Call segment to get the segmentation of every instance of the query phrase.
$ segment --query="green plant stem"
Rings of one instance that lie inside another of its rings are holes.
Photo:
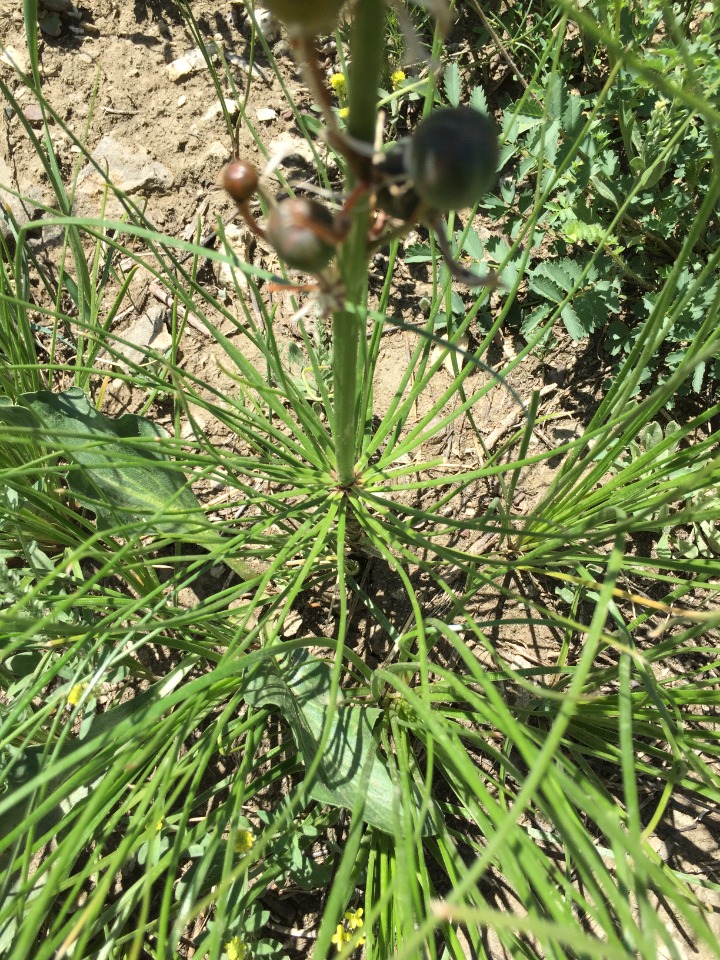
[[[351,56],[349,101],[350,105],[349,132],[352,138],[373,146],[377,109],[377,92],[384,61],[385,0],[364,0],[356,9],[350,43]],[[354,482],[358,437],[358,356],[361,339],[362,313],[339,310],[333,316],[333,368],[335,404],[334,421],[337,479],[340,486],[348,487]],[[365,302],[367,285],[369,207],[365,198],[354,206],[352,226],[338,253],[338,260],[346,297],[351,304],[360,305]]]
[[[364,0],[355,7],[350,43],[349,88],[349,115],[348,128],[351,138],[373,145],[377,118],[378,89],[385,60],[385,0]]]

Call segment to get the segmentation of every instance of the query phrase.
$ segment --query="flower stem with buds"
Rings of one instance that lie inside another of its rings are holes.
[[[355,9],[350,40],[349,133],[354,140],[373,145],[377,113],[377,93],[384,63],[385,0],[362,0]],[[334,432],[338,485],[348,488],[354,482],[358,439],[358,365],[363,321],[361,313],[339,310],[333,317]],[[351,227],[338,252],[338,261],[348,301],[357,307],[364,305],[367,295],[368,265],[370,253],[368,241],[369,213],[368,196],[363,196],[353,208]],[[368,150],[368,166],[372,162]]]

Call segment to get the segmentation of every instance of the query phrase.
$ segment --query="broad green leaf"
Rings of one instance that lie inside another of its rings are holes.
[[[135,519],[149,519],[155,529],[171,533],[195,535],[209,525],[185,476],[157,447],[154,441],[169,436],[160,426],[143,417],[126,414],[117,419],[109,419],[91,405],[82,390],[74,387],[58,394],[47,391],[26,394],[19,398],[22,406],[36,417],[35,429],[49,445],[69,461],[67,480],[69,488],[79,501],[96,513],[99,528],[105,528],[117,523]],[[8,423],[19,415],[3,406],[0,410],[0,417]]]
[[[158,447],[157,441],[169,436],[160,426],[143,417],[127,414],[117,419],[108,418],[94,409],[81,389],[73,387],[60,394],[44,391],[22,395],[16,407],[0,400],[0,422],[23,430],[28,437],[47,446],[68,461],[67,486],[79,502],[94,512],[100,530],[137,519],[146,521],[153,532],[169,533],[191,539],[209,549],[223,545],[222,537],[205,516],[184,474]],[[254,579],[266,565],[224,556],[223,561],[243,579]]]
[[[399,801],[386,760],[380,755],[373,730],[383,711],[375,707],[347,704],[340,693],[327,745],[310,793],[317,802],[352,810],[360,798],[364,803],[362,818],[369,824],[389,834],[396,833],[400,816]],[[264,672],[255,674],[248,684],[244,699],[253,707],[272,705],[280,710],[290,726],[306,766],[310,766],[315,759],[327,715],[332,673],[330,664],[301,651],[280,659]],[[417,810],[421,804],[420,790],[414,786],[413,803]],[[426,821],[423,832],[430,833],[430,828]]]

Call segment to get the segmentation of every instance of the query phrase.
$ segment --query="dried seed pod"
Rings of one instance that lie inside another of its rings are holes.
[[[289,267],[311,274],[319,273],[331,260],[335,252],[335,246],[333,242],[334,222],[332,214],[317,201],[304,198],[289,198],[281,201],[274,207],[268,218],[266,230],[267,237],[279,255]]]
[[[469,107],[442,109],[432,114],[420,123],[408,143],[406,158],[408,172],[420,197],[432,209],[445,212],[470,207],[480,200],[492,185],[496,175],[499,152],[498,138],[493,122],[485,115]]]
[[[240,205],[246,204],[257,192],[259,183],[259,175],[255,166],[251,162],[235,159],[226,165],[223,169],[221,175],[223,187],[235,202]]]
[[[329,33],[335,28],[341,8],[346,0],[265,0],[265,5],[286,27],[291,35],[310,39],[322,34]]]

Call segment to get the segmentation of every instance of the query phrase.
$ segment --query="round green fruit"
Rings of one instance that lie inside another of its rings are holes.
[[[286,26],[290,33],[307,38],[312,38],[319,35],[332,32],[337,22],[340,10],[346,0],[265,0],[265,4],[274,16]]]
[[[394,218],[405,221],[409,220],[419,208],[421,201],[408,176],[406,166],[407,140],[403,140],[391,145],[376,164],[374,170],[380,182],[377,192],[377,206]]]
[[[331,212],[314,200],[296,197],[282,200],[270,212],[267,223],[266,234],[278,254],[290,268],[313,274],[318,273],[329,263],[335,252],[335,246],[328,241],[334,230],[334,221]]]
[[[406,161],[409,175],[419,196],[432,209],[445,212],[473,206],[484,196],[495,180],[499,155],[499,144],[494,124],[486,115],[468,107],[442,109],[430,115],[420,123],[408,143]]]

